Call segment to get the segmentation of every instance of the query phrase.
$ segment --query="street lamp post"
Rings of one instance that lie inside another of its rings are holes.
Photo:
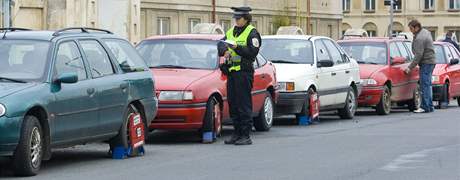
[[[388,34],[389,34],[390,39],[392,38],[393,28],[393,21],[394,5],[394,0],[390,0],[390,25]]]
[[[10,1],[12,0],[2,0],[2,10],[3,18],[3,22],[2,26],[5,27],[9,27],[11,26],[10,13],[11,2]]]

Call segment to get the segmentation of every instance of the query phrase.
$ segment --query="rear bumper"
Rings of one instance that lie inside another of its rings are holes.
[[[5,116],[0,118],[0,156],[12,156],[15,150],[20,138],[22,122],[23,118],[21,117],[16,117],[10,118]]]
[[[436,101],[440,101],[448,98],[444,97],[447,95],[443,94],[446,92],[446,89],[444,85],[442,84],[433,84],[432,86],[433,96],[433,100]]]
[[[307,98],[307,92],[280,92],[279,95],[278,102],[275,109],[277,114],[281,115],[282,114],[293,114],[300,113],[305,102]]]
[[[364,86],[360,95],[358,98],[358,102],[359,106],[373,106],[378,104],[380,100],[383,93],[383,86],[373,87]]]
[[[150,129],[169,129],[173,130],[192,129],[198,129],[202,127],[203,123],[204,116],[206,111],[206,103],[197,103],[195,104],[159,104],[158,113],[156,117],[149,126]]]

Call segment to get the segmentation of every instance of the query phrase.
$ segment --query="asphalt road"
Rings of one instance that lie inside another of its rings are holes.
[[[460,180],[460,108],[453,102],[451,107],[428,114],[416,114],[403,110],[394,110],[390,116],[376,116],[371,109],[360,109],[354,120],[341,120],[334,116],[323,116],[320,124],[309,126],[293,126],[289,117],[277,119],[277,124],[268,132],[257,132],[253,134],[254,145],[245,146],[224,145],[223,140],[231,135],[231,128],[226,126],[224,137],[217,142],[209,145],[200,144],[197,132],[169,132],[161,131],[152,133],[146,148],[146,156],[120,160],[112,160],[107,155],[108,144],[93,144],[58,150],[54,152],[52,160],[44,162],[40,175],[28,179],[42,179],[46,180],[61,179],[87,179],[110,180],[116,179],[183,180],[224,180],[229,179],[242,180],[246,179],[255,180],[285,180],[294,179],[303,180],[307,179],[326,180]],[[10,178],[15,179],[7,168],[8,163],[2,162],[0,170],[0,178]]]

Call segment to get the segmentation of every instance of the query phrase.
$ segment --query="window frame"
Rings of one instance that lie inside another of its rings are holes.
[[[85,62],[86,60],[89,73],[93,79],[100,78],[112,75],[115,75],[120,73],[120,71],[116,64],[118,64],[119,63],[114,63],[114,60],[113,60],[111,55],[104,43],[99,40],[100,39],[90,38],[80,38],[82,39],[77,39],[77,42],[81,50],[81,53],[83,57],[83,58]],[[83,41],[92,41],[90,40],[95,41],[102,47],[108,58],[111,65],[112,69],[114,73],[97,77],[95,77],[93,76],[90,68],[91,68],[91,64],[88,59],[81,43]]]
[[[171,18],[169,17],[158,17],[156,18],[157,24],[156,22],[157,28],[157,33],[155,34],[160,35],[167,35],[171,34]],[[164,19],[166,20],[167,18],[167,22],[169,22],[168,28],[168,32],[163,33],[163,28],[160,28],[163,27],[163,23],[162,23]],[[161,27],[160,26],[161,24]]]
[[[83,64],[85,70],[86,76],[86,78],[81,80],[80,79],[77,81],[84,81],[89,80],[93,78],[90,72],[89,71],[89,65],[83,55],[83,50],[80,45],[78,41],[74,40],[62,40],[64,41],[59,41],[56,45],[54,52],[55,50],[55,52],[53,56],[53,61],[51,75],[52,73],[53,80],[57,78],[58,78],[59,74],[56,74],[56,66],[57,58],[60,47],[60,45],[65,43],[72,42],[76,45],[77,49],[80,54],[80,58]]]

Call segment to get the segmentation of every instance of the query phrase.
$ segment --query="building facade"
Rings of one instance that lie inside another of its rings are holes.
[[[336,39],[339,38],[342,18],[341,4],[339,0],[236,0],[141,0],[141,38],[157,35],[190,33],[194,25],[200,23],[215,23],[219,24],[226,30],[233,26],[232,13],[231,6],[242,6],[246,4],[252,8],[253,20],[253,25],[258,29],[261,34],[274,34],[280,25],[292,25],[301,27],[308,34],[322,35],[329,36]]]
[[[457,37],[460,37],[460,0],[401,0],[401,7],[396,6],[394,12],[393,33],[402,32],[409,32],[407,25],[413,18],[419,20],[423,26],[431,32],[433,37],[435,40],[440,38],[448,31],[454,31]],[[341,0],[343,5],[342,8],[344,15],[342,26],[342,33],[348,28],[362,29],[366,30],[370,36],[388,36],[388,27],[390,23],[389,6],[384,6],[384,0]]]

